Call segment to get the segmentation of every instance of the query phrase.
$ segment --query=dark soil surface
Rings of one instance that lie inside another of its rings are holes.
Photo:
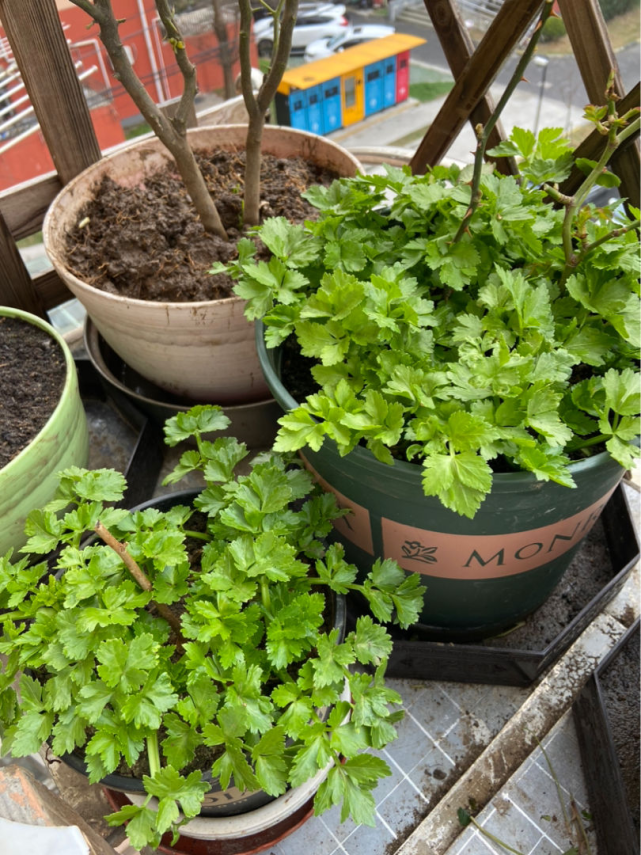
[[[619,761],[631,814],[638,835],[641,829],[640,822],[640,804],[641,800],[640,783],[640,652],[639,633],[637,630],[631,637],[613,661],[599,678],[614,743]]]
[[[231,280],[224,273],[212,277],[208,272],[214,262],[226,263],[236,256],[236,241],[244,235],[241,226],[245,153],[220,151],[197,157],[230,240],[205,233],[178,174],[168,171],[152,176],[141,186],[130,188],[121,187],[108,178],[104,178],[94,199],[79,212],[78,225],[67,234],[67,262],[75,274],[93,286],[114,294],[152,301],[191,302],[231,297]],[[283,216],[292,222],[301,222],[314,216],[317,211],[299,195],[312,184],[329,184],[338,176],[301,158],[283,159],[263,155],[261,174],[262,189],[261,218]]]
[[[487,639],[483,644],[493,647],[526,650],[543,651],[560,633],[603,588],[613,577],[612,566],[607,548],[602,524],[599,520],[582,543],[570,566],[548,600],[537,610],[526,618],[523,625],[503,636]]]
[[[43,428],[58,404],[66,376],[65,357],[57,343],[46,331],[16,318],[0,317],[0,468],[4,466],[24,448]]]

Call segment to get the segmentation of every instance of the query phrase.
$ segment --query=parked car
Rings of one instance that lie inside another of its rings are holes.
[[[348,19],[345,15],[346,9],[344,4],[321,3],[304,3],[299,6],[296,24],[293,31],[291,53],[304,53],[306,47],[312,42],[322,38],[330,38],[343,32],[349,25]],[[254,23],[254,34],[259,56],[267,56],[271,55],[273,40],[273,22],[271,18],[264,18]]]
[[[394,34],[396,28],[383,25],[363,25],[346,28],[336,35],[319,39],[309,44],[305,50],[304,57],[307,62],[331,56],[335,54],[368,41],[385,37]]]

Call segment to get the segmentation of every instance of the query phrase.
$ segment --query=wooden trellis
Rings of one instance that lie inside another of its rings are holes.
[[[88,109],[53,0],[0,0],[0,17],[57,171],[0,193],[0,303],[40,314],[72,296],[53,270],[31,279],[20,257],[15,242],[40,230],[48,206],[64,184],[101,156]],[[412,159],[411,168],[418,173],[439,162],[466,123],[484,123],[494,108],[489,90],[501,67],[540,11],[543,0],[505,0],[477,49],[473,44],[453,0],[423,0],[455,79],[455,84]],[[586,90],[592,103],[602,103],[608,75],[614,69],[616,89],[623,97],[623,110],[639,105],[639,83],[629,94],[624,92],[616,59],[597,0],[557,0]],[[621,191],[636,207],[640,207],[640,159],[637,139],[631,140],[613,159],[612,168],[622,181]],[[603,143],[596,130],[579,146],[579,156],[590,157]],[[578,174],[574,172],[561,188],[569,193],[577,186]],[[503,172],[515,172],[515,164],[507,157],[497,164]],[[505,136],[498,123],[489,142],[494,146]]]

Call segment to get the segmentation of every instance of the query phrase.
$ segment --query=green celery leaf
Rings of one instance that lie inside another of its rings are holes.
[[[147,793],[160,799],[169,798],[180,802],[183,813],[188,817],[196,816],[200,811],[205,793],[209,791],[210,785],[202,779],[201,771],[194,771],[184,778],[173,766],[169,765],[156,772],[152,777],[143,775],[143,782]]]

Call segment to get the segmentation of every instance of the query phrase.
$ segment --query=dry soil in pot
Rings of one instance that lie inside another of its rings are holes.
[[[178,173],[168,170],[148,178],[142,186],[122,187],[107,177],[103,179],[93,200],[83,208],[76,225],[67,235],[67,262],[77,276],[94,287],[122,296],[138,299],[174,302],[192,302],[218,299],[231,296],[232,281],[225,275],[210,276],[208,272],[214,261],[227,262],[236,256],[235,244],[243,234],[241,227],[245,152],[217,151],[197,158],[228,234],[229,242],[205,232]],[[301,222],[315,215],[316,211],[300,194],[313,184],[329,185],[337,177],[335,173],[301,158],[282,159],[263,154],[261,170],[261,217],[283,216],[292,222]]]
[[[0,468],[4,466],[27,446],[40,431],[58,405],[66,376],[65,357],[57,343],[47,332],[33,325],[13,317],[0,317]]]

